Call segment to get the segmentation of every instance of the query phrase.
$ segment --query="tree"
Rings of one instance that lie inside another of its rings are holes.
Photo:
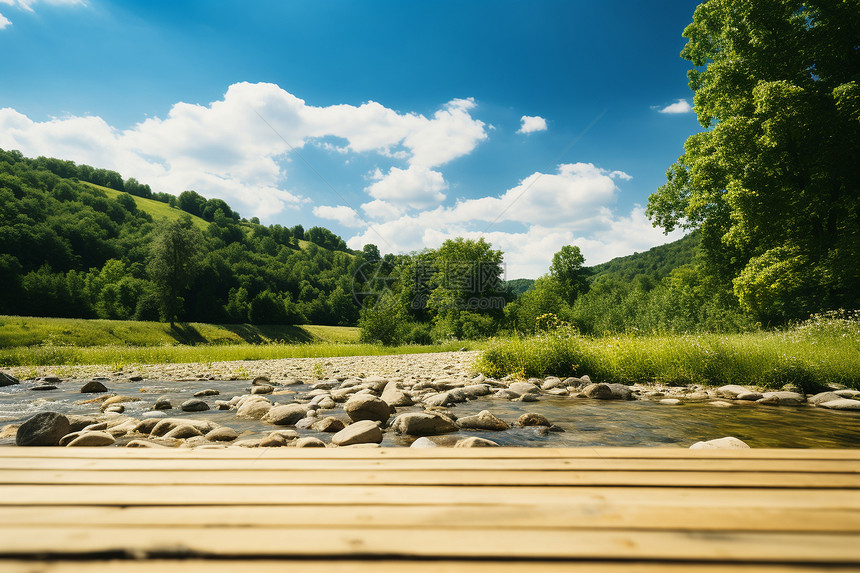
[[[554,254],[550,268],[550,276],[557,281],[561,289],[561,293],[565,301],[572,304],[579,295],[587,291],[588,285],[587,281],[588,271],[583,266],[585,259],[578,246],[562,246],[560,251]]]
[[[689,137],[683,154],[667,173],[668,182],[649,198],[648,215],[668,232],[676,227],[701,228],[704,270],[720,278],[728,293],[733,291],[746,309],[765,319],[782,321],[837,307],[857,308],[860,292],[860,161],[860,52],[857,47],[860,34],[860,3],[856,0],[710,0],[697,7],[691,24],[683,31],[688,43],[680,54],[695,65],[689,76],[699,122],[708,130]],[[778,284],[777,297],[771,291]]]
[[[163,319],[168,320],[172,327],[180,315],[184,305],[184,300],[181,296],[191,282],[199,266],[202,253],[203,236],[193,225],[189,216],[184,216],[176,221],[165,221],[154,231],[147,268],[151,279],[155,285],[159,297]]]

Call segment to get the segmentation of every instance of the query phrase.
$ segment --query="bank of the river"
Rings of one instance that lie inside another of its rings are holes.
[[[368,445],[399,446],[505,445],[512,446],[689,446],[698,441],[734,436],[754,447],[855,447],[860,441],[860,392],[835,385],[826,394],[806,395],[793,386],[775,392],[751,386],[722,387],[607,384],[587,376],[522,380],[511,377],[493,379],[475,371],[476,352],[446,352],[428,354],[146,365],[132,365],[119,371],[106,366],[19,368],[6,371],[21,380],[6,379],[0,393],[0,445],[43,443],[151,447],[296,446]]]

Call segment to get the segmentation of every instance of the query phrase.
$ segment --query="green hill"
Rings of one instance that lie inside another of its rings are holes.
[[[589,280],[593,281],[601,277],[610,277],[623,282],[632,281],[636,276],[645,275],[651,278],[656,282],[667,276],[676,268],[693,262],[696,256],[700,240],[698,233],[693,233],[671,243],[654,247],[647,251],[613,259],[607,262],[589,268],[591,275]]]
[[[178,220],[183,216],[190,216],[193,224],[202,231],[205,231],[209,223],[198,216],[189,214],[166,203],[159,201],[131,195],[138,209],[150,215],[154,218],[165,218],[172,221]],[[100,190],[113,200],[126,193],[125,192],[88,182],[81,182],[86,185]]]

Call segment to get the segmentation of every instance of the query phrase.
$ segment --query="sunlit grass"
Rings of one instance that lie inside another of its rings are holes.
[[[714,335],[586,337],[564,328],[533,337],[512,337],[494,341],[479,360],[478,367],[487,375],[500,376],[511,374],[523,377],[554,375],[561,376],[588,374],[595,381],[627,383],[698,383],[711,385],[734,384],[779,387],[787,383],[794,383],[812,391],[831,381],[851,387],[860,387],[860,322],[856,318],[842,319],[817,317],[793,329],[781,332],[760,332],[730,335]]]

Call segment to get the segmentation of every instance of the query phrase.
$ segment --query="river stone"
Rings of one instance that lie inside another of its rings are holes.
[[[738,385],[731,384],[722,386],[717,389],[717,394],[721,397],[731,399],[737,399],[737,395],[745,394],[751,392],[748,388]]]
[[[206,411],[210,409],[209,405],[205,401],[197,399],[189,399],[181,404],[181,410],[188,412],[193,412]]]
[[[413,448],[423,449],[430,448],[435,448],[440,447],[435,442],[426,437],[420,437],[411,443],[410,447]]]
[[[47,391],[54,390],[58,389],[57,385],[41,383],[43,384],[36,385],[30,388],[30,390],[35,391]]]
[[[131,441],[127,443],[125,447],[132,448],[168,448],[169,446],[165,444],[147,440],[136,439]]]
[[[735,405],[730,402],[728,402],[724,400],[716,400],[708,403],[709,405],[722,408],[732,407]]]
[[[500,431],[509,429],[509,424],[497,417],[488,410],[484,410],[476,415],[463,417],[458,419],[457,423],[461,428],[486,430],[495,431]]]
[[[635,399],[632,389],[628,386],[623,384],[615,383],[610,383],[606,385],[609,387],[612,394],[612,399],[623,400],[631,400]]]
[[[391,406],[395,407],[400,406],[409,406],[413,405],[413,401],[410,396],[398,388],[396,382],[391,382],[387,383],[381,394],[381,399],[383,400]]]
[[[162,411],[156,411],[147,411],[140,414],[140,417],[144,419],[163,419],[167,417],[166,413]]]
[[[234,429],[228,426],[223,426],[216,428],[205,434],[206,439],[213,442],[223,442],[232,441],[238,438],[239,436],[238,432]]]
[[[139,401],[141,399],[136,397],[130,396],[111,396],[103,401],[100,407],[102,412],[106,411],[110,407],[116,405],[120,405],[124,403]]]
[[[843,397],[838,394],[834,392],[822,392],[811,397],[808,401],[812,404],[816,405],[820,405],[827,402],[840,399]]]
[[[1,427],[0,430],[0,439],[6,439],[13,438],[16,436],[19,425],[17,424],[8,424]]]
[[[464,395],[467,399],[474,399],[483,396],[489,395],[491,392],[491,388],[489,384],[482,383],[480,384],[471,384],[462,388],[461,390]]]
[[[589,398],[595,399],[606,400],[613,399],[613,392],[609,385],[604,383],[599,383],[595,384],[591,384],[587,386],[582,390],[583,394]]]
[[[242,440],[238,440],[233,442],[232,446],[235,446],[247,448],[254,448],[259,447],[262,441],[261,439],[246,439]]]
[[[158,398],[155,403],[153,407],[156,410],[163,410],[172,409],[172,404],[168,396],[165,395]]]
[[[330,396],[326,396],[317,403],[319,409],[328,410],[336,408],[337,406],[334,400]]]
[[[328,433],[335,433],[343,430],[346,426],[343,421],[337,418],[330,416],[316,421],[312,424],[311,428],[316,431]]]
[[[824,408],[836,410],[860,410],[860,400],[857,400],[849,398],[841,398],[823,403],[819,405]]]
[[[846,398],[857,398],[860,394],[860,390],[848,389],[838,389],[833,392],[841,397]]]
[[[135,431],[142,433],[148,433],[157,437],[163,436],[178,426],[189,425],[197,429],[200,433],[204,435],[216,427],[212,422],[180,418],[168,418],[160,420],[144,420],[135,426]],[[144,431],[147,427],[151,428],[149,432]],[[155,424],[150,426],[153,422]]]
[[[330,394],[332,399],[336,402],[340,403],[345,401],[352,395],[356,393],[359,390],[351,386],[351,388],[344,388],[336,389],[332,390]]]
[[[757,401],[764,397],[762,393],[755,391],[748,391],[746,392],[742,392],[736,395],[735,399],[745,401]]]
[[[346,403],[344,407],[347,415],[354,421],[370,420],[384,423],[389,419],[391,412],[391,407],[389,403],[378,397],[367,394],[358,394],[351,397]]]
[[[42,412],[31,417],[19,427],[16,436],[16,446],[57,446],[61,438],[69,432],[70,426],[68,418],[62,414],[55,412]]]
[[[668,405],[678,405],[682,404],[681,400],[674,398],[666,398],[659,400],[660,405],[661,404]]]
[[[284,436],[275,432],[273,432],[262,439],[259,444],[259,447],[284,447],[288,445],[290,441]]]
[[[419,436],[428,435],[434,435],[458,431],[458,426],[449,417],[436,413],[424,413],[410,412],[397,416],[391,426],[394,431],[400,434]]]
[[[804,396],[796,392],[784,391],[776,391],[774,392],[766,392],[763,398],[757,400],[757,403],[769,405],[792,406],[797,406],[803,404],[805,400]]]
[[[510,384],[508,388],[511,391],[516,393],[520,395],[531,393],[539,393],[540,389],[534,384],[526,382],[515,382]]]
[[[251,381],[252,386],[270,385],[270,379],[266,376],[259,376],[254,378],[252,382]]]
[[[90,426],[99,422],[97,418],[89,416],[70,414],[65,414],[70,426],[69,431],[72,432],[77,432],[89,427]]]
[[[267,411],[269,412],[263,417],[263,421],[276,425],[291,426],[306,416],[307,411],[303,405],[297,404],[276,405]]]
[[[270,385],[259,385],[257,386],[252,386],[250,389],[250,393],[255,395],[270,394],[274,393],[274,387]]]
[[[66,446],[75,439],[86,432],[83,431],[76,431],[67,434],[60,439],[57,445],[61,447],[65,447]]]
[[[493,395],[494,398],[507,400],[511,400],[519,398],[518,394],[506,388],[504,388],[496,391]]]
[[[295,443],[295,447],[300,448],[318,447],[325,448],[326,446],[325,442],[316,437],[310,436],[298,438]]]
[[[272,407],[272,403],[261,396],[255,396],[254,399],[241,401],[237,409],[237,416],[245,418],[260,419],[264,418]]]
[[[220,395],[220,391],[215,389],[205,389],[194,393],[193,396],[198,398],[203,397],[218,395]]]
[[[295,428],[300,429],[311,429],[315,423],[316,423],[320,420],[316,417],[312,416],[308,416],[303,418],[299,420],[294,424]]]
[[[192,425],[186,424],[184,425],[180,425],[175,427],[164,435],[163,437],[169,439],[186,439],[197,436],[203,436],[203,433]]]
[[[499,447],[499,444],[491,440],[478,437],[469,437],[460,440],[453,446],[456,448],[489,447]]]
[[[100,393],[108,391],[107,387],[101,382],[93,380],[84,384],[80,389],[80,393]]]
[[[129,418],[121,423],[110,426],[107,430],[109,433],[115,437],[123,436],[134,431],[138,420]],[[86,428],[83,430],[85,431],[101,429],[101,424]]]
[[[546,377],[540,386],[541,390],[545,391],[557,388],[563,387],[564,385],[563,381],[559,378],[555,377]]]
[[[116,441],[114,437],[110,433],[101,431],[93,431],[89,432],[84,432],[68,443],[65,447],[96,447],[113,445]]]
[[[10,386],[13,385],[20,384],[19,380],[13,376],[0,371],[0,387]]]
[[[520,416],[515,423],[518,426],[524,427],[531,426],[542,426],[549,427],[551,425],[547,418],[541,414],[537,413],[525,413]]]
[[[694,444],[688,448],[693,450],[704,449],[749,449],[750,447],[744,442],[734,437],[725,437],[706,441],[701,441]]]
[[[332,438],[332,444],[340,446],[346,446],[355,444],[372,443],[380,443],[383,438],[383,433],[376,421],[364,419],[366,420],[356,421],[337,433]]]
[[[107,414],[121,414],[125,412],[125,406],[121,404],[112,404],[112,405],[105,407],[102,411]]]

